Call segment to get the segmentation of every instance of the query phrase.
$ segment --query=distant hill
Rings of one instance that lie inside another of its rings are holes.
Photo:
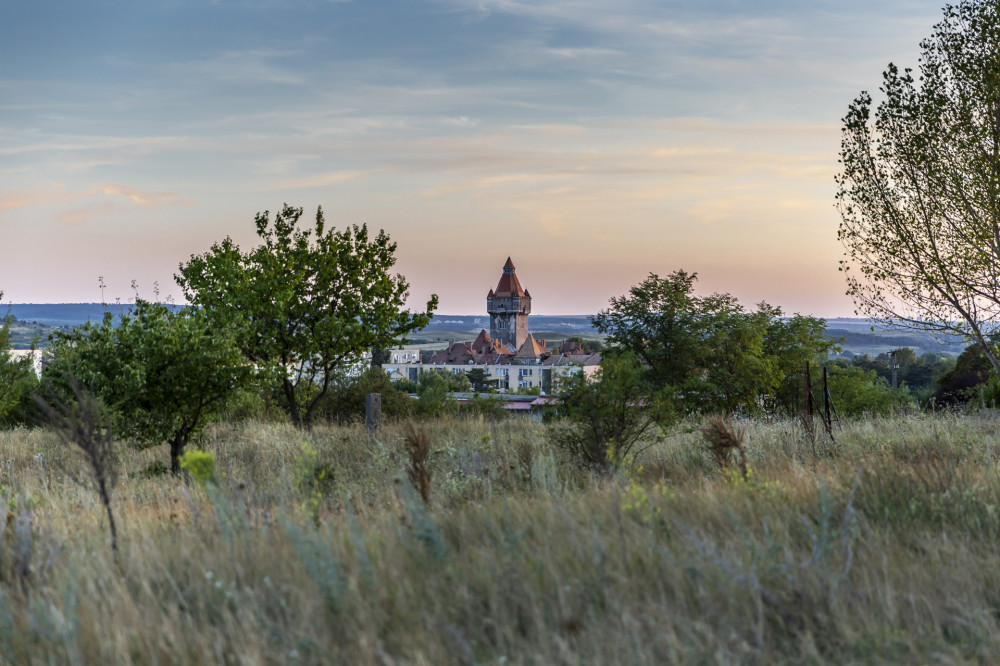
[[[957,335],[938,340],[934,335],[920,331],[896,330],[876,326],[873,332],[870,320],[855,318],[827,318],[828,334],[830,338],[844,338],[844,351],[851,354],[878,354],[901,347],[911,347],[919,354],[928,352],[958,354],[969,344]],[[129,305],[89,303],[41,304],[9,304],[9,312],[21,323],[38,325],[18,332],[19,344],[41,333],[43,344],[48,332],[47,327],[71,327],[88,322],[100,322],[107,310],[116,315],[129,310]],[[489,318],[485,315],[436,315],[425,329],[411,334],[410,338],[422,338],[425,343],[441,343],[450,340],[471,340],[484,328],[489,328]],[[597,333],[591,324],[589,315],[529,315],[529,329],[540,338],[556,339],[576,335],[593,335]],[[0,315],[6,310],[0,305]],[[167,306],[179,310],[177,305]]]
[[[596,333],[590,322],[589,315],[566,315],[562,316],[548,315],[529,315],[529,330],[533,332],[554,332],[568,336],[578,334],[592,334]],[[480,330],[489,328],[489,317],[485,315],[435,315],[428,326],[418,333],[428,336],[440,333],[451,333],[458,332],[471,333],[473,339]]]
[[[128,311],[131,306],[127,304],[71,303],[63,304],[11,304],[7,306],[0,306],[0,314],[6,313],[7,309],[19,321],[29,323],[35,323],[49,326],[70,327],[86,323],[89,321],[97,323],[102,321],[105,312],[111,312],[117,316],[123,311]],[[167,305],[176,310],[181,306]]]

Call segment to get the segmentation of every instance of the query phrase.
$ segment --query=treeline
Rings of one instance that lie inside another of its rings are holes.
[[[371,236],[366,226],[328,229],[320,208],[310,229],[300,227],[303,209],[286,206],[273,217],[266,211],[254,218],[260,245],[246,252],[228,238],[181,264],[175,278],[191,306],[179,308],[137,299],[117,317],[108,311],[102,321],[52,333],[41,380],[35,378],[29,359],[16,359],[7,353],[12,322],[8,319],[0,329],[0,421],[8,424],[37,422],[39,412],[72,412],[82,393],[97,399],[101,420],[114,437],[142,447],[169,443],[172,471],[178,472],[181,453],[212,419],[229,415],[259,418],[280,414],[298,427],[309,428],[320,418],[337,418],[360,391],[383,388],[388,383],[381,371],[362,373],[358,365],[363,351],[388,348],[411,332],[426,326],[438,303],[433,295],[422,313],[403,310],[409,287],[403,276],[391,273],[396,246],[383,231]]]

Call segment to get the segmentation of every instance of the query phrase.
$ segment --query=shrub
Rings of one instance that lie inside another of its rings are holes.
[[[215,459],[214,455],[203,450],[194,449],[190,449],[183,454],[180,459],[180,468],[188,472],[199,484],[204,485],[210,483],[215,483],[216,479],[215,464]]]
[[[592,382],[580,372],[563,381],[557,392],[562,422],[553,427],[551,436],[556,444],[584,465],[603,469],[628,463],[634,458],[638,443],[649,436],[658,441],[661,427],[674,419],[672,402],[664,391],[655,391],[643,382],[643,367],[633,355],[627,354],[605,357]]]

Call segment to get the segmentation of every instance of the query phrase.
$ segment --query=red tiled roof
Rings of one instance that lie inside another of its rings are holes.
[[[496,288],[492,296],[499,297],[507,297],[512,296],[524,297],[526,294],[521,286],[514,270],[514,266],[509,256],[504,266],[504,271]]]
[[[484,328],[472,343],[470,348],[477,353],[482,353],[491,348],[493,342],[485,329]]]
[[[530,332],[527,338],[518,351],[516,356],[520,358],[527,357],[536,358],[550,353],[545,344],[545,340],[538,342]]]

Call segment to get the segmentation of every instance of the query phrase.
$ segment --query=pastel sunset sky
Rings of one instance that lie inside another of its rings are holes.
[[[104,298],[128,300],[133,278],[147,299],[158,281],[162,296],[180,297],[172,278],[179,263],[228,235],[245,247],[255,243],[253,215],[289,202],[311,211],[322,204],[329,224],[383,227],[398,244],[396,269],[409,279],[414,308],[437,292],[442,314],[479,314],[509,254],[538,314],[592,314],[651,272],[665,275],[677,269],[698,272],[700,292],[730,291],[747,304],[765,300],[790,312],[849,317],[854,310],[836,266],[841,256],[834,199],[841,117],[860,90],[876,91],[887,62],[916,66],[919,42],[941,17],[941,0],[736,1],[592,0],[169,0],[0,0],[0,288],[9,302],[99,302],[98,275],[109,285]]]

